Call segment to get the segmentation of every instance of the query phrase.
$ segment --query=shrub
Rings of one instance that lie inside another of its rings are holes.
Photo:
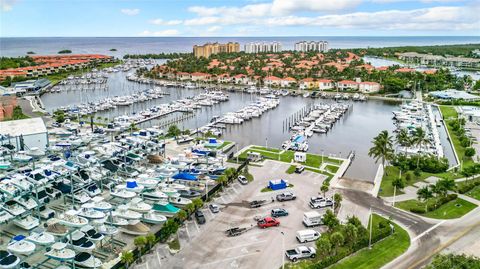
[[[468,157],[473,157],[475,154],[475,149],[471,147],[469,147],[465,149],[465,156]]]
[[[416,168],[414,171],[414,174],[416,177],[420,177],[421,175],[421,169],[420,168]]]
[[[425,214],[426,212],[424,208],[414,207],[409,209],[411,210],[410,211],[413,213],[421,214]]]
[[[405,176],[406,181],[409,182],[413,179],[413,176],[411,172],[407,172]]]

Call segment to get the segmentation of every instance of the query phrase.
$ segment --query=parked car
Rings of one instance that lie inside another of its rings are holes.
[[[279,226],[280,224],[280,223],[277,219],[270,217],[265,217],[257,222],[258,227],[262,228],[266,228],[270,227]]]
[[[194,215],[195,215],[196,221],[197,219],[198,224],[205,224],[206,222],[206,220],[204,215],[202,211],[198,210],[197,210]]]
[[[275,218],[283,216],[288,216],[288,211],[286,209],[280,208],[276,208],[271,210],[271,216]]]
[[[251,208],[257,208],[262,206],[268,203],[271,203],[267,200],[254,200],[249,203]],[[271,204],[272,203],[275,201],[272,196]]]
[[[306,229],[308,230],[303,230],[297,231],[296,236],[297,240],[301,243],[304,243],[317,240],[320,236],[320,233],[316,231],[311,229]]]
[[[209,208],[212,213],[218,213],[220,210],[219,206],[216,204],[211,204],[210,203]]]
[[[327,207],[332,207],[333,205],[333,201],[329,199],[322,199],[324,200],[317,199],[319,200],[311,200],[309,204],[309,206],[313,209],[315,209]]]
[[[298,165],[295,169],[295,173],[301,174],[305,169],[305,167],[301,165],[299,167]]]
[[[277,201],[284,201],[295,200],[296,198],[296,196],[291,192],[283,192],[285,193],[281,193],[276,196]]]
[[[290,261],[295,262],[299,259],[310,258],[315,258],[316,252],[315,248],[311,247],[303,246],[299,246],[294,249],[286,250],[285,254]]]
[[[238,176],[237,180],[238,180],[240,184],[245,185],[249,184],[248,183],[248,181],[246,177],[242,175],[241,175],[239,176]]]

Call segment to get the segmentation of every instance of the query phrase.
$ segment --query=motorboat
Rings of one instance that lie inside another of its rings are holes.
[[[110,195],[117,198],[126,199],[131,199],[136,196],[136,193],[125,189],[115,189],[111,191],[110,190]]]
[[[51,233],[47,232],[40,228],[36,229],[34,229],[26,239],[26,240],[31,242],[37,245],[46,246],[53,244],[55,241],[55,237]]]
[[[84,217],[78,216],[78,211],[73,210],[69,210],[64,213],[59,215],[58,219],[60,224],[62,224],[71,227],[81,227],[88,224],[88,220]]]
[[[180,196],[180,197],[189,198],[194,198],[200,196],[201,196],[201,192],[196,191],[192,190],[179,190],[177,191]]]
[[[78,216],[83,217],[90,220],[95,220],[102,219],[105,217],[105,213],[102,212],[94,209],[95,205],[92,203],[86,203],[81,206],[81,210],[79,211]]]
[[[12,159],[17,162],[24,162],[24,163],[28,162],[32,160],[32,157],[27,155],[24,151],[18,151],[17,153],[13,155]]]
[[[90,186],[86,189],[87,194],[91,197],[94,197],[100,194],[101,194],[101,190],[98,188],[96,184],[94,184]]]
[[[129,221],[129,224],[125,226],[120,227],[120,231],[121,231],[124,233],[132,235],[145,235],[149,233],[150,232],[150,228],[149,227],[138,220],[133,220],[135,221]]]
[[[8,243],[7,248],[8,251],[14,254],[21,255],[29,255],[34,252],[36,247],[35,244],[29,241],[25,240],[27,238],[23,235],[18,235],[14,237],[13,237],[11,241]]]
[[[94,243],[88,239],[86,235],[82,232],[78,230],[71,234],[71,241],[70,243],[73,249],[79,251],[83,251],[90,252],[94,250],[95,248],[95,243]]]
[[[169,203],[162,202],[158,202],[153,205],[152,210],[156,211],[159,213],[168,217],[172,217],[176,215],[180,210],[180,209],[176,207]]]
[[[24,191],[28,191],[33,189],[33,184],[27,180],[28,179],[24,176],[19,176],[21,177],[16,177],[12,178],[11,183],[17,187]]]
[[[151,190],[147,190],[142,193],[142,197],[147,200],[158,201],[163,201],[168,199],[168,195],[162,192],[157,189],[153,189]]]
[[[4,180],[0,182],[0,191],[10,196],[16,196],[21,190],[12,183],[11,180]]]
[[[158,183],[158,180],[150,178],[137,177],[137,183],[140,185],[145,187],[146,188],[155,188]]]
[[[128,205],[119,205],[116,210],[112,212],[112,215],[118,217],[128,220],[138,220],[142,217],[141,213],[140,213],[130,210]]]
[[[52,223],[48,224],[46,230],[47,232],[56,236],[64,236],[67,234],[68,230],[67,226],[64,225],[60,223],[56,222],[57,223]]]
[[[170,196],[168,200],[171,203],[176,206],[182,207],[186,207],[185,206],[192,203],[192,200],[178,196]]]
[[[147,213],[143,214],[141,221],[146,223],[153,224],[155,225],[164,223],[167,219],[165,216],[158,212],[152,210]]]
[[[131,200],[130,203],[127,204],[129,209],[137,212],[144,213],[149,212],[152,208],[152,206],[151,205],[146,203],[140,198],[136,197]]]
[[[22,214],[26,212],[25,208],[23,207],[15,201],[14,200],[10,200],[6,202],[5,203],[3,206],[4,209],[9,213],[14,216],[17,216]]]
[[[100,233],[96,231],[94,227],[90,225],[87,225],[80,228],[81,233],[82,231],[88,239],[94,241],[99,241],[103,239],[104,238],[103,234]]]
[[[93,209],[96,210],[104,212],[104,211],[108,211],[112,210],[112,205],[104,200],[104,198],[100,196],[97,196],[92,198]]]
[[[126,185],[122,185],[117,187],[119,189],[123,189],[131,192],[138,193],[142,191],[145,187],[142,185],[138,185],[136,181],[134,180],[128,180],[126,183]]]
[[[109,225],[116,226],[116,227],[128,225],[128,220],[125,219],[117,216],[111,216],[113,217],[108,217],[106,221],[105,222],[106,225]]]
[[[67,243],[57,242],[51,246],[51,250],[45,253],[45,257],[46,256],[52,259],[63,262],[65,261],[69,261],[75,258],[75,251],[71,249],[67,248]]]
[[[81,204],[89,202],[91,199],[90,195],[85,191],[81,191],[79,192],[74,194],[73,197],[75,200],[77,202]]]
[[[175,189],[171,187],[167,186],[164,186],[160,188],[160,191],[164,193],[168,196],[178,196],[178,191]]]
[[[16,256],[15,255],[8,252],[9,251],[0,250],[0,268],[5,269],[16,268],[20,262],[20,259]]]
[[[4,210],[0,210],[0,223],[3,223],[8,221],[14,217],[11,214]]]
[[[3,159],[5,158],[0,158],[0,170],[7,170],[11,168],[11,164],[10,161]]]
[[[105,225],[105,224],[97,227],[97,231],[101,234],[108,236],[114,235],[118,233],[118,231],[119,231],[117,227],[110,225]]]
[[[80,266],[80,267],[93,268],[101,268],[102,264],[102,261],[91,254],[87,252],[83,252],[76,254],[74,260],[74,264]]]
[[[31,210],[37,207],[38,205],[38,203],[31,197],[24,196],[16,199],[15,200],[16,202],[27,209],[27,210]]]
[[[25,230],[31,230],[39,226],[40,224],[39,220],[36,218],[35,218],[30,215],[29,215],[22,218],[18,218],[13,220],[12,222],[17,226]]]

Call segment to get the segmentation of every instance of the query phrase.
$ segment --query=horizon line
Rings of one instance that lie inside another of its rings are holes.
[[[281,36],[269,36],[264,36],[0,36],[0,38],[256,38],[260,37],[265,38],[276,38],[299,37],[476,37],[480,38],[480,35],[317,35]]]

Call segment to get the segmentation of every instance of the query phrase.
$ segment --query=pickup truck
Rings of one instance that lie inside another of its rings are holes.
[[[265,217],[257,222],[258,227],[263,228],[263,229],[266,228],[270,227],[279,226],[280,224],[280,223],[277,219],[270,217]]]
[[[333,206],[333,201],[329,199],[311,199],[309,205],[312,209],[316,209],[320,208],[329,207]]]
[[[300,259],[309,258],[314,258],[316,254],[316,249],[312,247],[303,246],[299,246],[294,249],[286,250],[285,254],[287,258],[293,262],[295,262]]]
[[[291,192],[283,192],[285,193],[281,193],[276,196],[277,201],[282,202],[280,201],[284,201],[295,200],[296,198],[296,196]]]

